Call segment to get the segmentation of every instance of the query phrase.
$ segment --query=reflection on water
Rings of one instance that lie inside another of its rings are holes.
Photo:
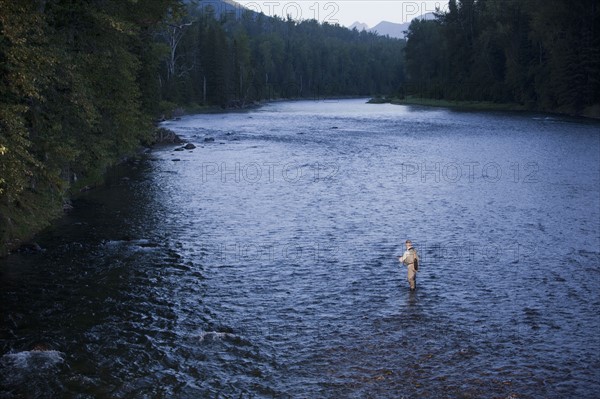
[[[423,108],[365,104],[357,99],[337,102],[300,102],[271,104],[253,112],[190,116],[165,124],[199,147],[193,150],[159,149],[145,160],[113,171],[108,186],[88,194],[77,202],[75,211],[39,237],[45,254],[4,258],[0,272],[0,382],[2,397],[378,397],[593,397],[600,387],[599,290],[599,131],[597,123],[527,114],[472,113]],[[405,269],[396,262],[407,237],[415,242],[422,259],[416,292],[409,293]]]

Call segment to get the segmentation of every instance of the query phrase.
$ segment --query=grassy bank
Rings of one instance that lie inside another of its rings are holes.
[[[522,105],[514,103],[498,103],[482,101],[454,101],[442,99],[434,99],[408,96],[402,99],[393,97],[387,98],[376,98],[371,100],[370,103],[389,103],[397,105],[412,105],[449,108],[468,110],[497,111],[526,111],[530,109]]]
[[[463,110],[492,111],[536,111],[556,114],[595,119],[600,119],[600,104],[588,107],[579,113],[574,113],[567,110],[560,109],[556,110],[547,110],[533,109],[517,103],[499,103],[483,101],[456,101],[441,99],[436,99],[408,96],[404,98],[390,97],[376,97],[370,100],[369,103],[376,104],[381,104],[386,103],[398,105],[412,105],[434,107],[439,107]]]

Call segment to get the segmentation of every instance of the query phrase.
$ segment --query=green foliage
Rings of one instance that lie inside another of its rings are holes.
[[[406,59],[408,79],[408,92],[417,96],[453,100],[471,100],[516,103],[532,108],[581,114],[584,110],[600,106],[600,36],[597,30],[600,25],[600,7],[595,0],[570,1],[562,0],[550,2],[541,0],[523,2],[518,0],[450,0],[448,12],[439,14],[435,21],[413,21],[410,26],[406,48]]]
[[[68,192],[98,181],[106,167],[136,148],[150,133],[152,112],[158,107],[159,87],[156,81],[159,64],[159,52],[152,39],[154,26],[163,20],[174,1],[158,0],[145,1],[143,5],[132,1],[100,1],[52,0],[41,2],[19,2],[0,0],[0,254],[5,253],[8,244],[15,243],[43,226],[62,209],[63,199]]]
[[[36,186],[36,175],[43,173],[42,166],[30,151],[32,143],[29,136],[27,114],[32,102],[43,100],[40,87],[45,84],[47,77],[45,70],[52,65],[53,60],[44,49],[46,42],[40,25],[41,21],[31,5],[1,0],[0,5],[0,180],[0,244],[9,237],[11,223],[8,213],[10,208],[17,207],[28,213],[28,203],[19,200],[25,197],[29,189]],[[0,246],[0,253],[4,252]]]

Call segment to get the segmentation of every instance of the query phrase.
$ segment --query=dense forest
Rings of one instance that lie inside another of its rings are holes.
[[[264,99],[364,95],[396,91],[403,79],[402,41],[312,21],[300,22],[269,17],[251,12],[227,13],[193,1],[161,0],[34,0],[24,1],[0,0],[0,255],[44,226],[68,205],[68,198],[101,180],[107,168],[153,140],[153,122],[177,107],[192,109],[202,106],[238,107]]]
[[[405,41],[347,29],[338,25],[320,24],[316,20],[298,21],[265,16],[248,10],[240,14],[224,13],[217,17],[211,7],[197,7],[191,5],[186,15],[170,22],[165,41],[169,44],[168,67],[163,69],[161,79],[163,107],[168,109],[171,104],[216,104],[226,106],[241,106],[253,101],[276,98],[320,98],[328,96],[352,96],[390,93],[398,90],[403,80],[404,67],[402,53]]]
[[[596,0],[560,1],[533,0],[450,0],[446,12],[438,13],[435,20],[414,20],[409,27],[406,50],[406,66],[407,82],[404,92],[421,97],[454,100],[481,100],[505,103],[510,102],[521,104],[528,108],[577,114],[600,115],[600,5]]]

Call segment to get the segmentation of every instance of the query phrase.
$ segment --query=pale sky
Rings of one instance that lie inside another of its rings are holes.
[[[338,23],[347,27],[356,21],[366,23],[370,28],[383,20],[398,23],[407,22],[420,15],[437,10],[436,6],[443,10],[447,9],[448,0],[418,0],[414,1],[400,0],[318,0],[297,0],[293,1],[283,0],[235,0],[239,3],[255,11],[260,11],[268,15],[277,15],[284,18],[288,15],[297,20],[304,19],[315,19],[321,22]]]

